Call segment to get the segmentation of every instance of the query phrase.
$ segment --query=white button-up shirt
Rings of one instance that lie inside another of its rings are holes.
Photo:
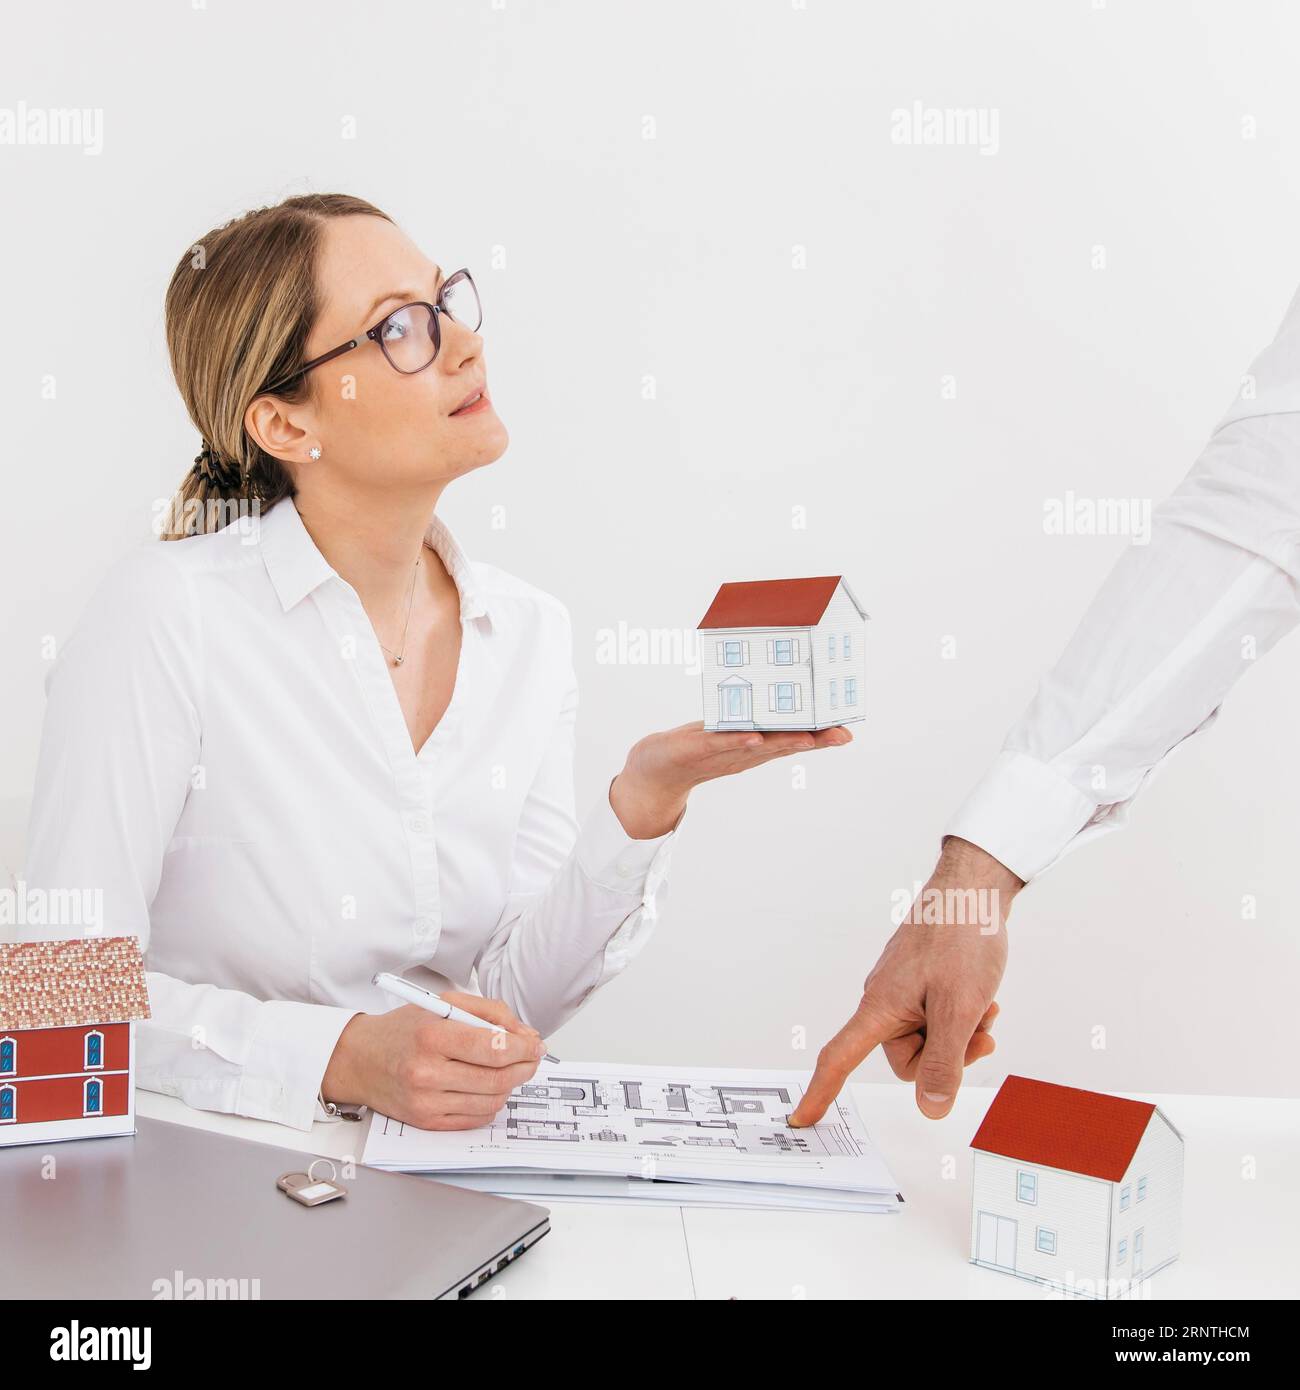
[[[1180,487],[1153,512],[1149,544],[1134,544],[1112,570],[1057,665],[1044,678],[1033,702],[1011,731],[991,768],[944,829],[977,844],[1026,880],[1047,869],[1067,851],[1126,822],[1135,798],[1163,758],[1183,740],[1214,722],[1229,687],[1300,620],[1300,295],[1298,291],[1273,342],[1257,357],[1242,382],[1242,389]]]
[[[476,985],[548,1035],[626,964],[649,934],[673,836],[630,840],[603,794],[580,827],[575,814],[573,770],[577,692],[569,614],[558,600],[488,564],[470,563],[437,517],[425,535],[459,588],[462,643],[453,696],[439,724],[417,756],[381,649],[355,590],[330,568],[289,499],[264,514],[182,542],[149,542],[114,567],[46,678],[48,700],[29,835],[27,888],[102,889],[102,932],[138,935],[146,951],[152,1019],[138,1026],[138,1083],[197,1106],[308,1127],[318,1113],[317,1090],[340,1032],[354,1013],[396,1006],[370,982],[377,971],[400,973],[430,987]]]

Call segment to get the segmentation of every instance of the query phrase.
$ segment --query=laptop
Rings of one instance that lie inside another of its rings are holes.
[[[0,1148],[0,1185],[5,1207],[0,1300],[85,1298],[444,1299],[464,1298],[541,1239],[549,1231],[549,1212],[536,1204],[456,1188],[424,1178],[357,1167],[352,1176],[337,1175],[347,1195],[309,1208],[276,1189],[277,1178],[288,1171],[305,1171],[314,1155],[172,1123],[139,1117],[137,1134]],[[313,1176],[328,1177],[330,1168],[322,1163]]]

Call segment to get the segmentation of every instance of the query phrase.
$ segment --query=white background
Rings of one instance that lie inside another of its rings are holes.
[[[48,4],[7,13],[0,105],[101,107],[104,150],[0,146],[4,507],[0,508],[0,609],[4,638],[0,791],[12,811],[29,796],[42,714],[45,639],[65,637],[108,562],[142,537],[198,448],[166,366],[161,297],[178,257],[216,222],[297,191],[352,191],[386,208],[442,266],[470,265],[483,288],[490,383],[513,440],[503,460],[449,489],[442,510],[468,550],[557,593],[572,609],[581,682],[579,802],[590,805],[641,733],[699,717],[699,680],[677,667],[598,664],[601,628],[692,629],[722,580],[844,572],[871,613],[867,719],[853,747],[805,759],[802,790],[789,760],[697,792],[680,836],[662,922],[646,952],[552,1042],[561,1056],[743,1066],[811,1066],[817,1045],[847,1016],[890,928],[891,895],[929,873],[944,820],[986,766],[1126,540],[1044,534],[1044,503],[1063,496],[1161,498],[1184,475],[1300,281],[1298,16],[1284,4],[1137,0],[874,4],[764,0],[278,4]],[[1131,827],[1069,857],[1016,903],[997,1055],[969,1073],[988,1084],[1010,1071],[1097,1088],[1296,1095],[1297,1016],[1298,641],[1291,640],[1242,680],[1213,731],[1187,745],[1140,801]],[[912,105],[997,111],[997,152],[892,143],[892,112]],[[873,1056],[862,1079],[889,1075]]]

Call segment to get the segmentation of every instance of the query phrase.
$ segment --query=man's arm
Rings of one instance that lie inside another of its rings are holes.
[[[1228,689],[1300,619],[1300,297],[1297,293],[1277,336],[1244,377],[1242,393],[1179,488],[1154,511],[1149,544],[1130,546],[1105,581],[1065,651],[1010,734],[996,762],[945,828],[945,849],[925,892],[941,889],[954,904],[964,892],[998,889],[1006,907],[1020,886],[1084,841],[1124,823],[1142,786],[1173,748],[1214,721]],[[816,1122],[851,1071],[880,1043],[897,1075],[916,1082],[919,1108],[936,1119],[948,1112],[961,1078],[961,1064],[993,1050],[985,1033],[1005,958],[1005,910],[995,930],[971,933],[943,906],[900,928],[870,974],[856,1015],[822,1052],[809,1096],[791,1118],[799,1125]]]
[[[1059,661],[1044,678],[1032,703],[1011,731],[995,763],[945,827],[945,833],[969,839],[1028,881],[1081,843],[1125,823],[1139,791],[1172,749],[1213,722],[1231,685],[1300,620],[1300,412],[1235,419],[1218,430],[1180,488],[1153,512],[1150,543],[1130,546],[1105,581]]]

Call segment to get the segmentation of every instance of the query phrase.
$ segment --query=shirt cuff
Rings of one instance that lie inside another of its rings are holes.
[[[309,1130],[318,1113],[317,1099],[328,1064],[342,1031],[359,1010],[289,1001],[268,1001],[261,1004],[256,1029],[240,1082],[237,1113]]]
[[[665,868],[671,839],[682,820],[682,816],[668,833],[651,839],[634,839],[628,836],[610,803],[607,790],[588,814],[582,825],[576,851],[578,864],[590,881],[611,891],[641,896],[646,892],[647,881],[653,867]]]
[[[1003,751],[946,825],[943,833],[974,843],[1026,882],[1044,871],[1063,855],[1085,826],[1097,815],[1098,806],[1051,766],[1023,753]]]

